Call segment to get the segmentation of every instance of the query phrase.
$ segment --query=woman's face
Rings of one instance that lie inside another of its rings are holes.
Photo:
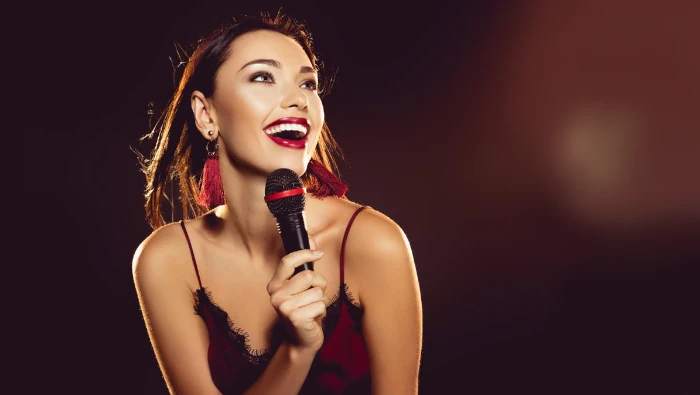
[[[324,121],[323,106],[317,91],[318,77],[310,60],[302,48],[295,40],[277,32],[262,30],[247,33],[235,39],[231,44],[229,57],[221,66],[216,77],[214,93],[211,99],[213,118],[219,133],[220,156],[225,151],[234,166],[268,174],[277,168],[289,168],[302,175],[316,147]]]

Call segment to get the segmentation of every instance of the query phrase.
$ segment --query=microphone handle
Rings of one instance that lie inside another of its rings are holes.
[[[304,249],[309,249],[310,247],[308,235],[305,224],[303,211],[277,215],[276,217],[278,230],[281,236],[285,252],[287,254]],[[294,275],[304,270],[313,270],[313,262],[307,262],[295,268]]]

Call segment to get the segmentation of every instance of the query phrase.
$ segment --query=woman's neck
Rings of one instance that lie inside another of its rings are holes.
[[[266,180],[258,175],[249,174],[245,175],[234,171],[228,177],[224,176],[224,188],[226,195],[226,204],[216,209],[215,215],[224,221],[220,234],[221,237],[230,240],[234,243],[236,248],[246,252],[251,260],[267,262],[271,259],[280,257],[280,253],[284,253],[280,237],[276,225],[276,220],[269,210],[264,200],[264,193]]]

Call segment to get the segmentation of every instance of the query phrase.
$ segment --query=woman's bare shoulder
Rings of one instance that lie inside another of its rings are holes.
[[[357,214],[348,231],[345,246],[345,253],[346,271],[349,275],[354,288],[353,293],[358,303],[365,306],[373,300],[382,300],[373,296],[367,290],[376,287],[390,287],[404,286],[412,282],[411,277],[416,273],[411,249],[408,238],[401,227],[394,220],[384,213],[369,206]],[[357,205],[350,216],[362,205]]]
[[[348,238],[347,248],[349,255],[358,258],[363,262],[371,262],[373,257],[396,258],[407,258],[412,255],[408,238],[400,225],[393,219],[379,210],[369,207],[358,214],[353,223]]]
[[[354,247],[366,253],[387,252],[391,250],[404,252],[408,246],[408,240],[402,228],[389,216],[371,206],[347,199],[335,199],[327,201],[327,210],[334,219],[333,224],[344,232],[350,219],[361,207],[366,206],[367,208],[358,213],[353,222],[348,237],[347,247],[350,253]]]
[[[165,225],[155,230],[142,241],[137,248],[134,254],[132,262],[132,272],[135,278],[138,275],[150,275],[154,277],[159,277],[166,276],[171,277],[180,273],[188,266],[192,266],[190,253],[187,240],[179,222],[174,222]]]

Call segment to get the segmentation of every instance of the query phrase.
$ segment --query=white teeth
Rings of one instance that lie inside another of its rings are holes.
[[[297,131],[302,132],[304,136],[309,132],[306,126],[298,124],[280,124],[282,125],[277,125],[266,129],[265,132],[269,135],[276,134],[286,130],[291,131]]]

